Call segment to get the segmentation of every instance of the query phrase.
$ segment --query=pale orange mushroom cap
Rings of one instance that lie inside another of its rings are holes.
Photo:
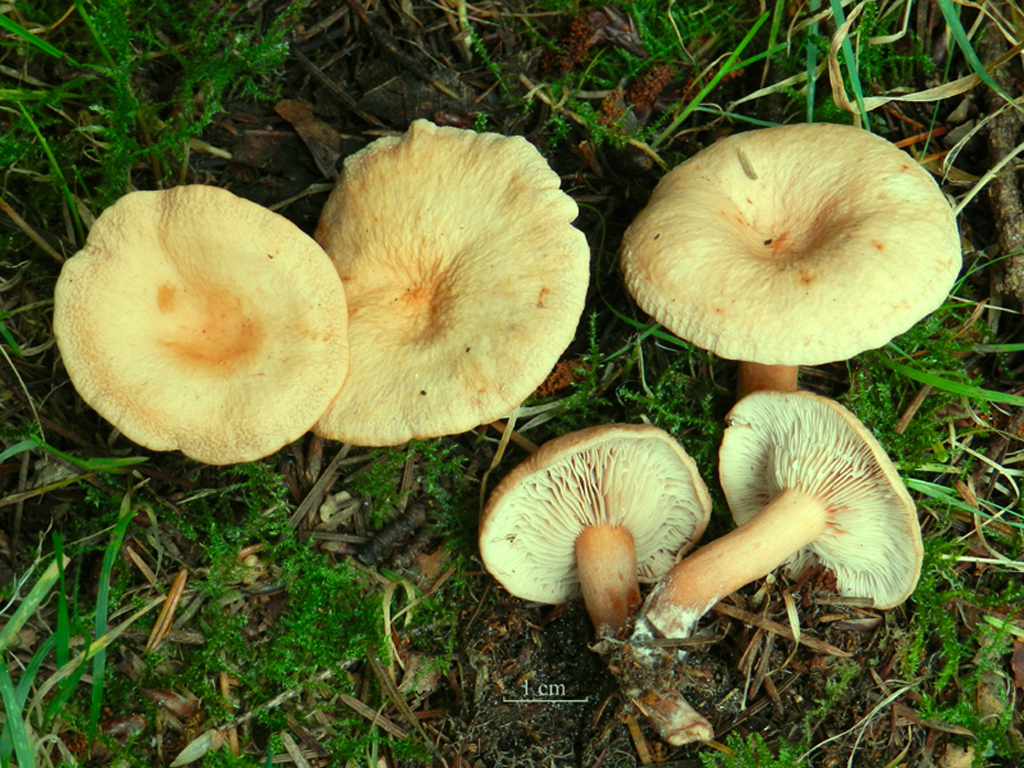
[[[105,211],[94,224],[85,247],[65,263],[55,290],[54,330],[68,374],[83,399],[128,438],[152,450],[180,450],[188,456],[213,465],[253,460],[269,454],[304,434],[322,414],[345,378],[348,366],[346,306],[342,286],[327,256],[315,242],[287,219],[219,188],[197,185],[156,192],[131,192]]]
[[[350,311],[351,375],[315,431],[328,438],[364,445],[397,445],[409,440],[458,433],[497,419],[522,402],[543,381],[573,338],[584,306],[589,274],[589,248],[583,234],[571,224],[579,212],[573,199],[559,189],[560,179],[537,150],[523,138],[441,127],[419,119],[404,136],[381,138],[346,160],[343,177],[326,204],[315,236],[333,260],[344,285]]]
[[[882,138],[854,127],[826,124],[806,124],[750,131],[719,140],[666,175],[623,237],[621,263],[628,289],[640,306],[673,333],[725,358],[771,365],[816,365],[847,358],[887,343],[944,302],[961,268],[960,240],[953,212],[936,183],[910,156]]]

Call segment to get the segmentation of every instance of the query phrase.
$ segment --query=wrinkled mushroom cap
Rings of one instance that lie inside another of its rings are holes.
[[[640,306],[673,333],[725,358],[775,365],[814,365],[839,360],[885,344],[940,305],[949,292],[961,267],[960,241],[954,215],[936,183],[909,155],[867,131],[840,125],[809,124],[750,131],[719,140],[663,177],[648,203],[624,235],[621,263],[628,289]]]
[[[345,300],[339,279],[323,249],[287,219],[222,189],[197,185],[156,192],[131,192],[105,211],[94,224],[85,247],[65,263],[55,290],[54,330],[68,374],[83,399],[128,438],[152,450],[178,450],[195,459],[216,465],[262,458],[304,434],[323,413],[345,377],[348,365]]]
[[[701,537],[710,516],[711,499],[692,459],[669,434],[652,426],[619,424],[594,427],[564,435],[548,442],[504,478],[493,491],[481,518],[479,541],[484,565],[509,592],[524,599],[547,603],[559,603],[580,595],[574,548],[576,538],[588,526],[603,523],[628,529],[633,537],[640,580],[648,583],[659,578]]]
[[[835,401],[806,392],[781,393],[764,391],[747,395],[731,410],[720,451],[720,481],[736,523],[743,524],[784,490],[793,488],[815,496],[828,506],[828,521],[822,537],[790,558],[789,570],[797,574],[817,560],[834,572],[841,595],[871,597],[878,608],[888,608],[903,602],[916,587],[924,551],[915,506],[890,459],[875,439],[852,413]]]
[[[349,379],[316,429],[322,436],[362,445],[396,445],[408,440],[457,433],[497,419],[522,402],[543,381],[573,338],[584,305],[589,273],[589,249],[584,235],[571,224],[578,212],[575,202],[559,189],[559,177],[526,139],[436,126],[419,119],[404,136],[382,138],[346,160],[343,177],[326,204],[316,235],[341,275],[349,305],[352,366]]]

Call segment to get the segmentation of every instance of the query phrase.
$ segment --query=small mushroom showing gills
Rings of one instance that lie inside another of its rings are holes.
[[[675,563],[679,553],[689,548],[704,532],[710,512],[710,498],[691,458],[668,433],[651,426],[622,424],[593,427],[552,439],[511,472],[495,487],[481,518],[479,538],[481,554],[486,567],[509,592],[524,599],[547,603],[561,603],[581,593],[598,634],[615,636],[623,632],[639,600],[639,581],[655,581]]]
[[[699,618],[719,599],[786,562],[795,571],[817,560],[835,573],[838,592],[844,595],[871,598],[877,608],[891,608],[905,600],[917,584],[924,551],[914,503],[882,447],[852,413],[832,400],[805,392],[787,393],[764,391],[748,395],[732,408],[720,451],[720,481],[738,527],[681,561],[652,591],[637,627],[670,638],[688,637]]]
[[[366,446],[398,445],[411,439],[454,434],[500,418],[530,395],[543,381],[573,338],[584,306],[589,270],[589,247],[583,234],[571,224],[579,212],[573,199],[559,189],[560,179],[537,150],[523,138],[437,126],[418,119],[404,136],[381,138],[346,160],[342,178],[326,204],[315,237],[331,257],[345,287],[349,307],[352,366],[349,378],[314,431],[325,437]]]
[[[120,199],[96,220],[84,248],[65,263],[55,290],[54,331],[68,374],[84,400],[132,441],[154,450],[180,450],[190,457],[211,464],[242,462],[264,457],[304,434],[322,415],[344,379],[348,366],[347,317],[343,287],[326,254],[313,240],[285,218],[219,188],[197,185],[156,192],[134,192]]]
[[[796,390],[798,365],[817,365],[847,358],[885,344],[943,303],[961,267],[960,239],[953,212],[933,178],[908,155],[882,138],[854,127],[826,124],[805,124],[750,131],[719,140],[664,176],[622,239],[621,265],[629,292],[643,309],[673,333],[724,358],[740,360],[738,393],[761,389]]]

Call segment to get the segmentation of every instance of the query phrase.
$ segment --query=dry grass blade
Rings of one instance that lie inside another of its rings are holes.
[[[228,673],[222,671],[219,676],[220,692],[225,701],[231,702],[231,690],[233,679]],[[236,756],[240,754],[237,727],[230,727],[225,730],[228,743],[232,753]]]
[[[280,735],[286,751],[298,768],[312,768],[310,762],[306,759],[294,738],[286,731],[282,731]]]
[[[627,712],[621,716],[623,720],[626,724],[635,747],[639,761],[643,765],[651,765],[654,761],[647,740],[633,716]]]
[[[847,38],[854,22],[864,7],[866,1],[862,1],[851,12],[844,23],[839,27],[831,39],[828,60],[828,68],[833,100],[837,107],[854,115],[854,125],[859,124],[860,112],[857,106],[850,102],[846,92],[838,57],[843,43]]]
[[[188,569],[183,568],[177,575],[168,594],[163,607],[151,631],[145,647],[147,652],[155,651],[164,640],[171,628],[176,610],[182,596],[189,574]]]
[[[44,238],[9,206],[5,201],[0,200],[0,210],[8,216],[20,230],[34,242],[37,246],[60,264],[64,263],[66,259],[48,244]]]
[[[404,739],[408,736],[407,732],[383,715],[368,706],[358,699],[348,694],[340,693],[338,695],[340,700],[359,714],[366,718],[372,723],[379,726],[388,733],[397,738]]]
[[[153,571],[138,552],[133,542],[128,542],[125,546],[125,550],[128,556],[143,575],[149,584],[154,584],[157,579]]]
[[[510,433],[510,440],[518,446],[530,453],[535,452],[539,447],[517,431],[513,429]],[[506,424],[499,420],[491,423],[489,426],[498,432],[504,435],[508,428]]]
[[[786,626],[741,609],[720,602],[711,609],[715,613],[739,620],[747,624],[765,629],[790,640],[797,641],[792,631]],[[852,658],[852,654],[818,639],[802,635],[799,639],[798,643],[821,653],[846,658]]]
[[[788,618],[794,641],[794,645],[792,649],[780,669],[784,669],[790,662],[796,653],[801,637],[801,630],[799,617],[795,600],[791,592],[788,589],[783,591],[783,597]]]
[[[912,686],[907,685],[893,692],[880,701],[871,711],[850,728],[834,735],[820,742],[812,747],[800,757],[801,765],[812,754],[828,744],[844,738],[852,733],[857,732],[857,737],[849,758],[848,767],[853,768],[858,746],[870,722],[887,707],[897,699],[912,690]]]
[[[327,492],[334,483],[340,473],[340,467],[342,462],[346,457],[351,449],[351,445],[344,445],[317,480],[313,487],[291,517],[290,522],[292,527],[296,527],[323,502]]]
[[[202,758],[207,752],[218,750],[223,742],[222,734],[215,729],[209,729],[191,741],[177,756],[170,764],[170,768],[177,768],[194,762]]]
[[[448,768],[446,761],[423,728],[418,719],[409,707],[390,674],[370,652],[367,657],[370,664],[384,691],[392,702],[418,733],[423,740],[425,746],[442,765]]]

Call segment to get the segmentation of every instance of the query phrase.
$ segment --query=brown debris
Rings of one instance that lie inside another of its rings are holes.
[[[675,77],[676,71],[672,65],[666,64],[660,64],[655,66],[632,84],[625,94],[625,102],[632,106],[637,116],[644,120],[650,113],[656,101],[670,81]]]
[[[299,100],[281,100],[274,107],[276,113],[292,125],[309,150],[317,166],[325,178],[336,179],[338,175],[337,164],[341,156],[342,144],[342,137],[326,123],[313,116],[313,106],[307,102]]]
[[[541,62],[541,69],[545,76],[558,77],[564,75],[585,63],[593,46],[607,43],[620,47],[641,58],[647,58],[648,52],[640,40],[636,27],[631,18],[610,4],[586,9],[571,19],[566,33],[560,40],[555,51],[546,51]]]
[[[539,398],[548,397],[570,387],[575,383],[583,380],[588,365],[582,360],[567,360],[558,362],[555,367],[545,380],[532,395]]]

